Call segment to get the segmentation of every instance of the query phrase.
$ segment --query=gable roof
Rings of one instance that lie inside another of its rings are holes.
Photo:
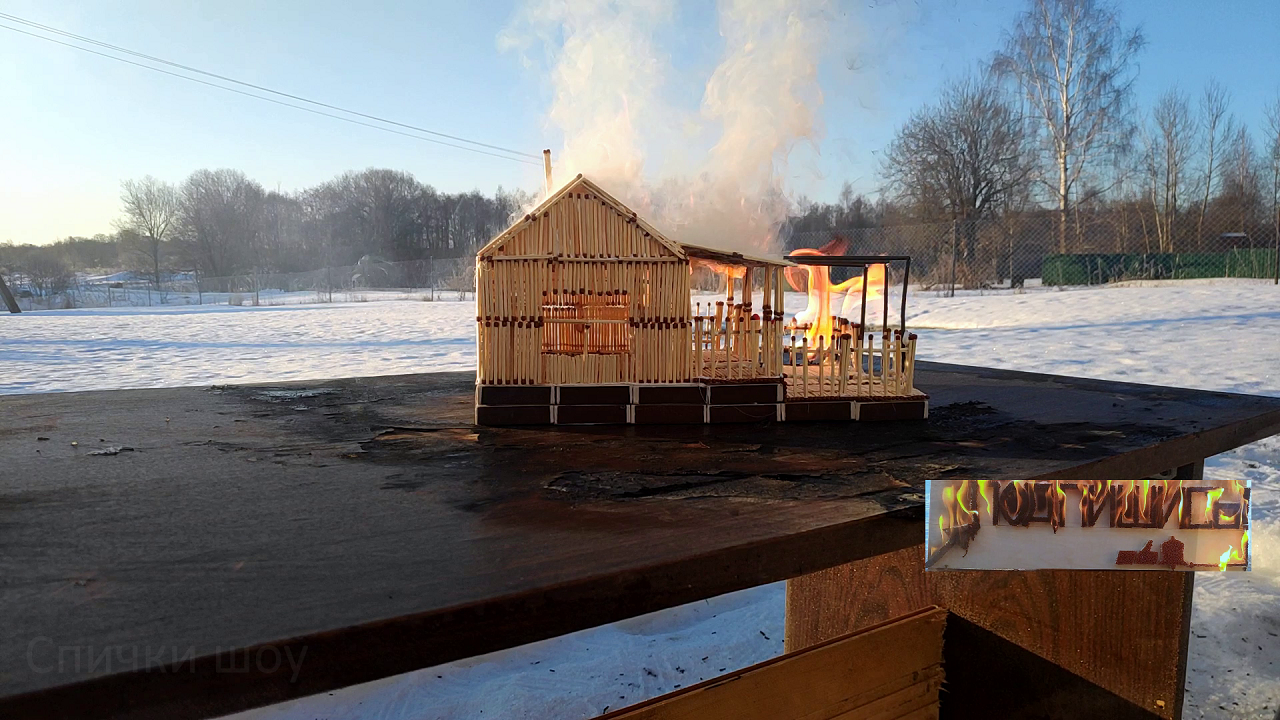
[[[735,251],[718,249],[686,243],[681,243],[682,248],[688,257],[707,260],[725,265],[758,267],[767,266],[796,267],[797,263],[784,258],[772,258],[750,255]]]
[[[621,214],[634,220],[638,227],[678,257],[685,258],[686,254],[681,245],[669,239],[663,234],[639,217],[640,216],[579,172],[576,177],[557,190],[479,250],[476,256],[481,257],[494,253],[514,234],[533,222],[535,217],[541,214],[568,194],[580,190],[585,190],[593,194]]]

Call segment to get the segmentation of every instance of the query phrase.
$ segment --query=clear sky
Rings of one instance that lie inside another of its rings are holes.
[[[422,181],[445,191],[539,186],[541,169],[403,138],[208,88],[0,29],[0,241],[45,243],[61,237],[112,231],[120,180],[149,174],[178,183],[195,168],[237,167],[270,188],[291,190],[323,181],[343,171],[376,166],[409,170]],[[499,51],[496,37],[517,11],[515,0],[478,0],[462,3],[419,2],[115,0],[111,3],[56,0],[0,0],[2,12],[250,82],[436,130],[536,153],[559,142],[544,120],[551,93],[544,79],[524,70],[516,53]],[[846,179],[863,191],[876,187],[877,152],[914,108],[932,99],[942,82],[988,58],[1023,3],[1019,0],[863,0],[840,7],[849,20],[821,69],[825,136],[805,169],[818,171],[802,190],[815,199],[832,199]],[[1264,107],[1280,89],[1280,1],[1132,0],[1121,4],[1127,23],[1141,23],[1149,43],[1141,58],[1137,100],[1143,106],[1175,83],[1193,95],[1213,76],[1233,91],[1233,112],[1258,131]],[[684,2],[661,45],[686,81],[707,76],[721,49],[714,3]]]

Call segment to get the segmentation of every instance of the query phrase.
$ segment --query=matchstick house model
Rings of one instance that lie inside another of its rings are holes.
[[[861,257],[809,254],[771,259],[674,242],[580,174],[479,250],[476,277],[478,356],[476,423],[484,425],[545,424],[671,424],[735,422],[924,419],[928,412],[928,397],[913,386],[916,336],[905,332],[905,299],[909,257]],[[902,322],[890,328],[886,269],[893,263],[902,263]],[[789,320],[784,311],[784,282],[807,282],[810,308]],[[866,325],[868,287],[878,276],[884,308],[882,327],[873,333]],[[720,297],[691,295],[693,272],[722,274],[724,290]],[[856,321],[830,312],[833,293],[843,291],[845,315],[860,294]],[[827,275],[829,266],[852,267],[856,276],[834,287]]]

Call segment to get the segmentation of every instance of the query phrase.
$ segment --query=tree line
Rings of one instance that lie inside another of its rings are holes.
[[[52,294],[63,290],[77,271],[124,268],[158,286],[175,273],[194,273],[206,277],[295,272],[357,264],[364,257],[387,262],[466,257],[504,228],[514,213],[533,198],[518,190],[508,192],[499,186],[492,196],[479,192],[445,193],[420,182],[409,172],[385,169],[348,172],[316,186],[293,193],[270,191],[237,169],[199,170],[175,186],[151,176],[121,183],[121,216],[113,233],[86,238],[72,237],[50,245],[0,245],[0,265],[21,272],[38,294]]]

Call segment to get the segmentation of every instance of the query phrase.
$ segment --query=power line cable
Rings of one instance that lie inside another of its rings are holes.
[[[0,17],[15,22],[66,37],[173,67],[313,105],[440,137],[539,160],[541,156],[512,149],[480,142],[368,114],[247,82],[143,53],[31,21],[6,13],[0,12]]]
[[[384,123],[499,151],[510,155],[504,155],[401,131],[287,102],[203,80],[59,40],[1,23],[0,28],[156,72],[283,106],[338,120],[428,142],[536,166],[541,164],[532,160],[540,156],[511,149],[467,139],[347,109],[230,78],[97,41],[19,18],[0,12],[0,17],[15,22],[152,61],[314,105],[331,109]]]

